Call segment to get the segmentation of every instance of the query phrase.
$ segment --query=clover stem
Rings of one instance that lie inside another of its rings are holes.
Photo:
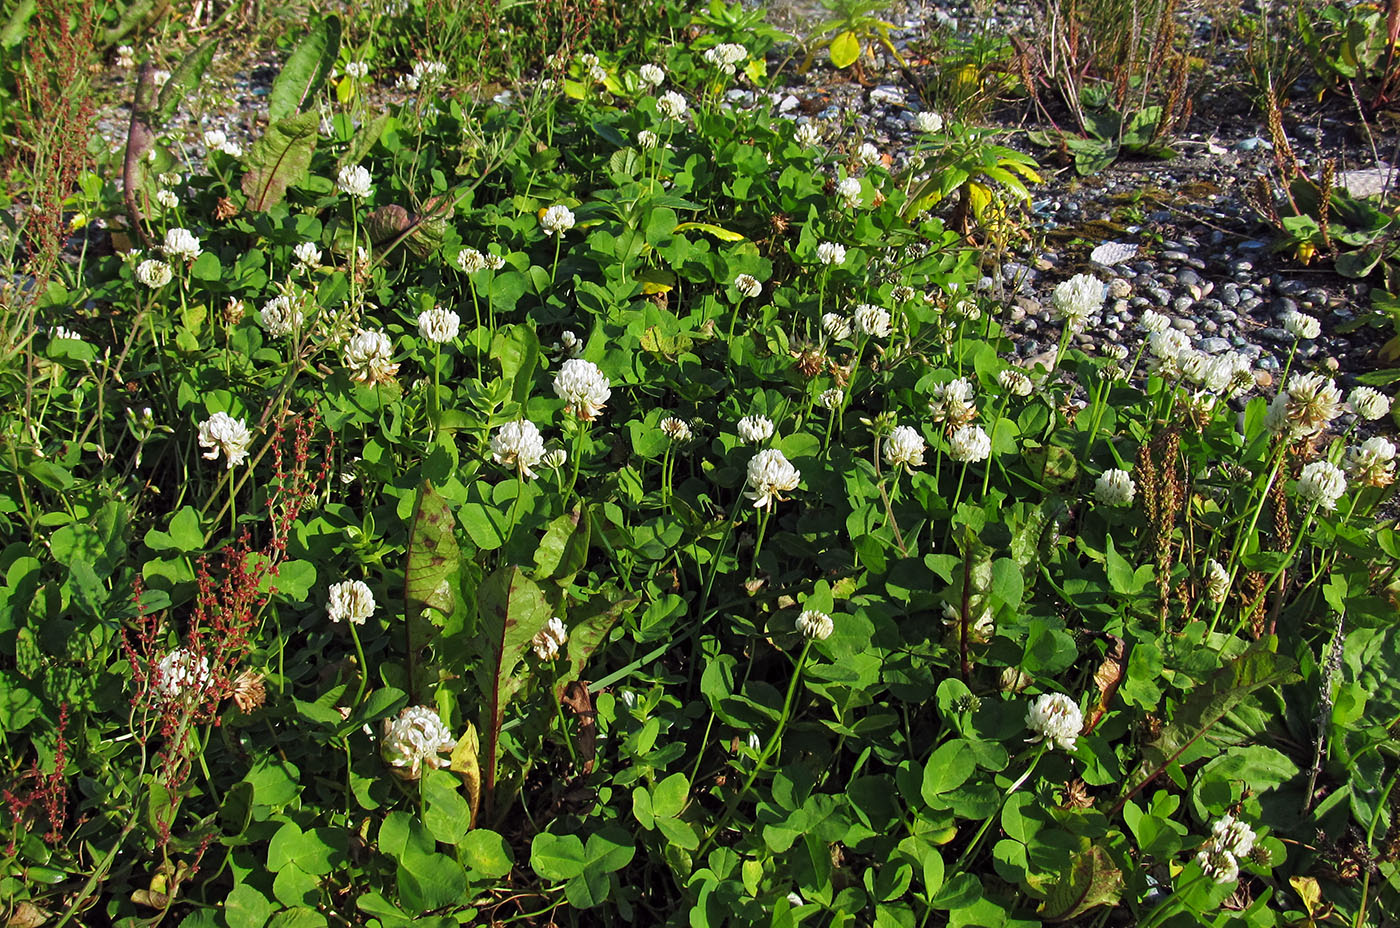
[[[364,653],[357,629],[357,622],[347,619],[356,653],[359,680],[356,694],[352,708],[357,708],[361,703],[367,683],[367,668]]]
[[[759,517],[759,524],[755,547],[748,579],[752,579],[756,574],[759,556],[761,552],[769,517],[772,509],[772,499],[762,508]]]
[[[991,436],[994,446],[997,429],[1009,405],[1009,394],[1002,396],[1000,405],[995,417],[992,419]],[[991,454],[989,454],[988,465],[985,469],[982,487],[982,497],[985,498],[989,488],[991,468]]]
[[[1243,532],[1237,533],[1231,552],[1228,565],[1229,577],[1229,586],[1233,587],[1238,571],[1238,560],[1247,536],[1253,532],[1273,484],[1281,468],[1288,445],[1281,442],[1275,455],[1268,477],[1248,525]],[[1214,631],[1223,613],[1225,605],[1228,600],[1228,595],[1218,603],[1208,629],[1208,634]]]
[[[1042,743],[1025,771],[1008,789],[1001,798],[996,812],[986,818],[972,840],[964,850],[952,869],[955,873],[961,869],[963,865],[978,849],[991,823],[1000,818],[1000,812],[1010,798],[1031,776],[1043,756],[1048,752],[1049,740]]]

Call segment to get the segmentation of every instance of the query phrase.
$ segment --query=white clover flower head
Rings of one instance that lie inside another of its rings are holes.
[[[659,429],[674,443],[680,443],[688,441],[692,438],[692,431],[688,423],[678,417],[668,416],[659,421]]]
[[[346,75],[355,80],[362,80],[369,74],[369,66],[367,62],[361,61],[353,61],[346,64],[344,70]]]
[[[591,52],[583,52],[578,57],[579,64],[584,68],[596,66],[601,62],[596,54]]]
[[[1071,751],[1083,726],[1083,715],[1078,705],[1065,694],[1057,693],[1047,693],[1039,696],[1029,706],[1025,721],[1027,726],[1034,734],[1031,742],[1047,741],[1051,747]]]
[[[820,396],[820,401],[823,407],[830,411],[834,411],[840,407],[844,399],[844,391],[839,388],[831,388],[824,391]]]
[[[204,131],[202,135],[202,141],[205,147],[210,151],[222,149],[228,140],[225,132],[219,129],[215,128]]]
[[[61,325],[56,325],[50,331],[50,339],[65,339],[77,341],[84,341],[80,334]]]
[[[773,503],[782,501],[782,493],[796,489],[800,480],[800,473],[779,450],[770,448],[759,451],[750,461],[747,468],[747,485],[751,488],[745,494],[754,501],[754,508],[771,508]]]
[[[1305,465],[1298,478],[1297,489],[1298,495],[1304,500],[1326,511],[1333,511],[1337,502],[1346,491],[1347,485],[1345,474],[1338,468],[1326,460],[1318,460]]]
[[[1355,413],[1363,419],[1374,421],[1383,417],[1390,412],[1391,404],[1390,399],[1378,391],[1368,386],[1358,386],[1352,390],[1348,396],[1347,401]]]
[[[604,83],[607,79],[607,71],[599,64],[595,63],[590,65],[586,69],[586,74],[590,82],[595,83]]]
[[[978,425],[965,425],[955,430],[950,437],[950,457],[955,461],[965,463],[975,463],[987,459],[991,452],[991,443],[989,435]]]
[[[842,200],[845,207],[853,209],[859,207],[861,203],[861,184],[858,178],[846,177],[839,182],[836,187],[836,193]]]
[[[565,330],[560,333],[559,341],[552,350],[562,353],[568,357],[578,357],[582,352],[584,347],[582,339],[571,330]]]
[[[133,47],[128,45],[122,45],[117,48],[116,53],[115,63],[118,68],[129,69],[135,67],[135,51]]]
[[[156,88],[162,88],[167,83],[171,76],[171,72],[163,69],[157,69],[152,74],[153,81]]]
[[[179,199],[175,193],[164,188],[158,189],[154,197],[158,204],[167,209],[175,209],[179,204]]]
[[[234,158],[241,158],[244,153],[243,149],[240,143],[232,139],[228,139],[220,148],[223,153]]]
[[[806,609],[801,612],[795,622],[797,630],[806,638],[810,640],[824,640],[830,637],[834,630],[833,620],[828,614],[814,609]]]
[[[1017,396],[1027,396],[1033,391],[1033,384],[1030,378],[1022,371],[1015,368],[1008,368],[998,373],[998,384],[1009,394]]]
[[[463,273],[470,274],[483,270],[488,266],[485,256],[478,250],[471,247],[466,247],[458,255],[456,261],[458,267]]]
[[[658,65],[652,63],[642,64],[639,70],[639,78],[643,84],[652,87],[658,87],[665,81],[665,71]]]
[[[541,460],[541,464],[545,467],[552,470],[557,470],[563,466],[567,460],[567,451],[561,448],[558,448],[547,451]]]
[[[798,143],[807,146],[815,146],[821,141],[823,133],[821,127],[814,121],[808,121],[798,127],[795,134],[795,138]]]
[[[416,90],[428,85],[432,85],[445,80],[448,72],[446,64],[433,60],[416,61],[408,81],[409,89]]]
[[[376,605],[372,592],[366,583],[358,580],[341,581],[330,586],[327,607],[327,617],[334,623],[345,621],[362,626],[374,612]]]
[[[762,290],[762,285],[756,278],[748,274],[738,274],[734,281],[734,288],[745,297],[750,298],[754,298],[759,296]]]
[[[858,331],[867,336],[881,338],[890,336],[892,329],[892,320],[889,311],[881,307],[869,304],[861,304],[856,307],[854,314],[855,325]]]
[[[313,270],[321,266],[321,249],[317,248],[315,242],[303,242],[292,250],[292,257],[297,259],[296,267],[301,270]]]
[[[944,119],[938,114],[931,111],[923,111],[916,115],[914,123],[916,130],[922,133],[931,134],[941,131],[944,125]]]
[[[977,413],[977,407],[973,400],[974,390],[970,381],[965,378],[957,378],[950,381],[934,384],[932,388],[932,398],[929,404],[934,421],[946,423],[954,427],[960,427],[970,423]]]
[[[286,337],[302,325],[304,317],[300,309],[295,307],[290,296],[280,295],[268,301],[258,313],[258,322],[271,338]]]
[[[207,657],[196,654],[188,648],[180,647],[169,652],[157,663],[153,683],[154,690],[164,700],[174,702],[189,695],[195,696],[209,684],[211,678],[210,667]]]
[[[583,359],[572,358],[564,361],[554,381],[553,388],[558,397],[566,401],[568,411],[583,420],[592,420],[601,412],[611,394],[609,380],[596,365]]]
[[[840,265],[846,260],[846,248],[840,244],[829,242],[822,242],[817,246],[816,256],[820,264],[827,266]]]
[[[660,141],[658,134],[654,131],[650,129],[643,129],[638,132],[637,137],[638,145],[644,150],[653,150],[659,145]]]
[[[436,306],[431,309],[426,309],[418,314],[418,334],[432,343],[440,345],[457,337],[457,332],[462,328],[462,318],[449,309],[444,309],[440,306]]]
[[[1296,373],[1291,375],[1284,388],[1272,401],[1265,419],[1265,425],[1271,432],[1295,439],[1319,435],[1341,413],[1342,398],[1339,390],[1331,380],[1318,374],[1308,373]]]
[[[542,661],[552,661],[557,659],[568,638],[567,630],[561,619],[557,617],[552,617],[544,628],[532,638],[531,645],[537,656]]]
[[[1145,309],[1139,321],[1140,327],[1149,334],[1155,334],[1167,331],[1171,325],[1171,321],[1168,316],[1156,312],[1150,309]]]
[[[345,366],[350,370],[352,379],[368,385],[392,382],[400,365],[392,362],[393,348],[392,342],[386,334],[378,330],[357,329],[342,349],[342,355]]]
[[[726,75],[733,75],[736,71],[737,66],[748,57],[748,51],[743,45],[732,43],[722,43],[706,50],[703,56],[706,62],[717,68]]]
[[[827,312],[822,317],[821,322],[823,330],[828,337],[835,341],[840,341],[850,337],[853,331],[852,324],[849,319],[835,312]]]
[[[419,780],[424,765],[435,768],[446,768],[451,761],[442,755],[451,753],[457,743],[434,709],[422,706],[410,706],[403,709],[396,718],[384,720],[381,748],[381,757],[400,776],[409,780]]]
[[[1380,488],[1386,487],[1395,480],[1397,447],[1384,437],[1374,436],[1347,450],[1346,469],[1352,479],[1365,486]]]
[[[1238,862],[1234,855],[1212,842],[1197,853],[1196,859],[1208,878],[1212,879],[1216,884],[1227,884],[1236,881],[1239,875]]]
[[[494,461],[505,466],[517,468],[522,476],[533,479],[536,475],[532,468],[545,457],[545,447],[538,427],[528,420],[522,419],[501,425],[491,438],[490,445]]]
[[[1282,318],[1282,325],[1286,332],[1299,340],[1308,340],[1317,338],[1322,330],[1319,320],[1306,314],[1293,310],[1284,314]]]
[[[1052,304],[1058,314],[1073,331],[1081,331],[1089,317],[1101,309],[1105,301],[1106,289],[1102,282],[1092,274],[1078,274],[1056,286],[1052,296]]]
[[[573,213],[568,207],[561,204],[556,204],[546,209],[541,218],[541,225],[547,237],[558,233],[562,234],[575,226],[575,217]]]
[[[865,142],[860,145],[856,154],[858,160],[863,164],[867,166],[873,166],[879,164],[881,160],[881,156],[877,147],[871,143]]]
[[[901,304],[906,303],[914,299],[916,292],[913,288],[907,285],[899,285],[892,288],[891,295],[891,299],[895,302]]]
[[[138,282],[151,289],[157,289],[167,284],[172,280],[173,273],[170,267],[166,262],[156,259],[146,259],[137,266],[135,276]]]
[[[657,103],[657,110],[662,116],[667,118],[678,119],[684,116],[687,110],[687,106],[684,96],[674,91],[668,91],[660,97]]]
[[[1208,559],[1205,566],[1205,587],[1207,596],[1211,602],[1218,603],[1223,602],[1228,594],[1231,582],[1229,574],[1224,565],[1214,559]]]
[[[884,442],[883,451],[886,462],[892,466],[903,465],[907,467],[923,466],[926,442],[916,429],[908,426],[896,426]]]
[[[341,192],[353,198],[363,199],[369,197],[372,190],[372,182],[370,172],[361,165],[345,165],[339,169],[337,185]]]
[[[1136,486],[1131,476],[1127,471],[1115,468],[1107,470],[1097,478],[1095,485],[1095,496],[1102,504],[1119,507],[1126,507],[1131,505],[1136,493]]]
[[[198,443],[208,450],[202,456],[208,460],[216,460],[221,452],[225,456],[227,469],[231,469],[246,460],[252,436],[243,419],[236,419],[222,411],[215,413],[198,426]]]
[[[1212,825],[1213,842],[1221,848],[1238,858],[1247,857],[1254,847],[1257,837],[1252,828],[1231,814],[1227,814]]]
[[[773,435],[775,428],[774,424],[768,417],[761,415],[749,415],[740,419],[737,425],[737,430],[740,440],[746,444],[759,444],[768,440]]]

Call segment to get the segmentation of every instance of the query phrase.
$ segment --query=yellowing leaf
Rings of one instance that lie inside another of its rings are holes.
[[[348,103],[352,100],[355,94],[355,83],[353,79],[347,75],[341,78],[336,85],[336,95],[338,102],[343,104]]]
[[[676,275],[668,270],[648,268],[642,271],[638,276],[643,285],[643,294],[650,295],[669,292],[674,288],[676,281]]]
[[[861,52],[861,46],[858,38],[854,32],[846,31],[837,35],[831,42],[828,48],[830,59],[833,65],[839,69],[844,69],[855,63]]]
[[[467,722],[467,729],[455,746],[450,759],[450,769],[460,776],[465,787],[471,812],[471,824],[475,828],[480,802],[481,776],[479,760],[479,740],[476,728],[471,722]]]
[[[696,222],[685,222],[676,226],[673,232],[680,232],[693,229],[707,233],[724,242],[735,242],[742,241],[746,238],[741,234],[710,223]]]

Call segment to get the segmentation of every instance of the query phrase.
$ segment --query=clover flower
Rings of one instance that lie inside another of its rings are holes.
[[[1306,464],[1298,477],[1297,490],[1300,497],[1306,501],[1327,511],[1332,511],[1340,497],[1345,493],[1347,484],[1344,473],[1334,465],[1324,459]]]
[[[824,391],[820,395],[819,399],[823,407],[829,411],[838,409],[841,405],[844,399],[844,391],[839,388],[831,388]]]
[[[1224,565],[1214,559],[1208,559],[1205,566],[1205,588],[1207,596],[1212,602],[1218,603],[1223,602],[1228,594],[1230,586],[1230,576]]]
[[[639,146],[644,150],[653,150],[659,145],[660,141],[658,134],[654,131],[649,129],[641,129],[637,135],[637,141]]]
[[[225,154],[234,158],[241,158],[244,152],[242,147],[237,141],[230,139],[220,146],[220,150]]]
[[[396,718],[384,720],[381,748],[381,757],[401,776],[410,780],[420,779],[423,765],[435,768],[445,768],[451,762],[442,754],[449,754],[455,748],[455,740],[434,709],[422,706],[410,706],[404,708]]]
[[[603,409],[611,394],[609,381],[596,365],[586,360],[572,358],[563,362],[552,386],[556,395],[567,402],[566,410],[583,420],[592,420]]]
[[[303,313],[295,307],[290,296],[280,295],[268,301],[258,313],[258,322],[271,338],[279,338],[290,334],[304,322]]]
[[[1265,425],[1272,433],[1285,435],[1291,439],[1310,437],[1320,434],[1341,412],[1342,398],[1340,392],[1331,380],[1318,374],[1308,373],[1295,373],[1290,377],[1283,390],[1279,392],[1271,403],[1265,419]]]
[[[896,426],[885,441],[883,450],[886,462],[892,466],[903,465],[907,467],[923,466],[926,443],[923,438],[914,428],[907,426]]]
[[[529,420],[522,419],[504,424],[497,429],[490,442],[493,459],[496,463],[517,468],[522,476],[533,479],[536,475],[532,468],[544,458],[545,454],[543,439],[537,427]]]
[[[158,189],[154,197],[159,204],[167,209],[175,209],[179,204],[179,200],[175,193],[167,189],[162,188]]]
[[[541,225],[547,237],[558,233],[562,234],[572,228],[575,224],[575,216],[569,208],[561,204],[557,204],[548,208],[541,217]]]
[[[160,659],[155,669],[153,688],[159,696],[168,701],[178,701],[188,693],[204,689],[211,680],[210,666],[207,657],[196,654],[187,648],[181,647],[173,650]]]
[[[118,68],[129,69],[135,67],[135,52],[133,47],[128,45],[120,45],[116,51],[115,64]]]
[[[659,429],[674,443],[680,443],[688,441],[692,438],[692,431],[687,423],[678,417],[669,416],[662,419],[659,424]]]
[[[747,444],[758,444],[766,441],[773,435],[775,427],[773,422],[764,415],[750,415],[740,419],[737,425],[737,431],[741,441]]]
[[[932,134],[941,131],[944,125],[944,119],[938,114],[931,111],[922,111],[915,116],[914,125],[917,131],[928,134]]]
[[[1196,858],[1206,875],[1216,883],[1221,885],[1237,881],[1239,874],[1238,862],[1234,855],[1212,843],[1197,852]]]
[[[558,343],[552,346],[551,350],[565,355],[572,358],[581,355],[584,346],[582,339],[575,333],[569,330],[564,330],[560,334]]]
[[[859,179],[852,177],[848,177],[841,180],[836,187],[836,193],[842,200],[845,206],[853,209],[861,205],[861,185]]]
[[[828,337],[836,341],[840,341],[850,337],[853,330],[851,321],[845,317],[835,312],[829,312],[822,315],[821,323],[823,330]]]
[[[151,289],[157,289],[169,283],[173,275],[170,266],[163,261],[156,259],[148,259],[141,262],[135,270],[135,276],[138,282]]]
[[[531,639],[531,645],[537,656],[542,661],[552,661],[558,658],[561,650],[567,640],[567,629],[560,618],[554,617]]]
[[[442,307],[422,311],[417,318],[418,329],[421,337],[430,342],[441,344],[456,339],[460,328],[460,318],[458,314]]]
[[[60,339],[65,339],[79,341],[83,341],[81,334],[62,325],[56,325],[50,331],[50,338],[55,340]]]
[[[753,456],[747,467],[747,483],[751,488],[746,494],[754,503],[754,508],[771,507],[772,503],[782,501],[781,493],[796,489],[800,480],[800,473],[787,459],[782,452],[776,449],[763,449]]]
[[[1371,387],[1363,386],[1358,386],[1351,391],[1347,399],[1348,403],[1358,416],[1364,419],[1373,421],[1381,418],[1390,412],[1391,402],[1387,397]]]
[[[795,140],[800,144],[807,146],[813,146],[819,143],[822,137],[822,131],[816,122],[809,121],[797,128],[795,135]]]
[[[991,452],[990,436],[979,426],[973,425],[966,425],[955,430],[950,437],[950,456],[953,460],[964,463],[973,463],[982,461],[989,457]]]
[[[478,249],[467,247],[457,254],[456,264],[463,273],[470,274],[483,270],[487,267],[487,259]]]
[[[736,72],[736,67],[748,57],[748,51],[743,45],[732,43],[722,43],[707,50],[703,56],[705,60],[725,74],[732,75]]]
[[[410,74],[400,76],[398,84],[401,88],[411,91],[417,91],[422,88],[445,80],[447,73],[447,66],[441,62],[428,60],[416,62]]]
[[[228,140],[225,132],[219,129],[215,128],[204,131],[202,135],[202,141],[207,150],[212,151],[222,149]]]
[[[293,254],[297,261],[295,267],[299,270],[313,269],[320,266],[323,253],[314,242],[307,241],[298,244],[293,250]]]
[[[1299,340],[1308,340],[1317,338],[1322,330],[1319,320],[1306,314],[1294,310],[1285,313],[1282,319],[1282,325],[1286,332]]]
[[[860,145],[856,154],[857,159],[863,164],[867,166],[873,166],[879,164],[881,160],[881,156],[879,150],[871,143],[867,142]]]
[[[251,434],[243,420],[234,418],[223,411],[215,413],[198,427],[198,443],[209,451],[202,456],[208,460],[216,460],[221,452],[226,457],[226,468],[230,469],[240,464],[246,459],[252,438]]]
[[[344,70],[345,74],[355,80],[362,80],[369,74],[369,66],[367,62],[361,61],[353,61],[346,64]]]
[[[1232,815],[1228,813],[1212,825],[1213,842],[1239,859],[1248,856],[1254,847],[1257,837],[1253,829]]]
[[[973,387],[966,378],[958,378],[951,381],[935,384],[932,388],[932,398],[929,404],[934,421],[945,423],[954,428],[960,427],[970,423],[977,413],[977,407],[973,401]]]
[[[1093,274],[1078,274],[1056,286],[1052,296],[1052,306],[1073,332],[1081,331],[1089,317],[1101,309],[1105,300],[1105,287]]]
[[[674,91],[669,91],[660,97],[657,103],[657,110],[664,117],[678,119],[684,116],[687,110],[687,106],[684,96]]]
[[[1135,496],[1136,488],[1134,481],[1127,471],[1120,469],[1109,469],[1098,477],[1095,484],[1095,496],[1102,503],[1113,506],[1122,507],[1130,506]]]
[[[665,81],[665,72],[660,66],[650,63],[642,65],[639,70],[639,78],[643,84],[653,87],[657,87]]]
[[[503,256],[493,253],[487,253],[485,256],[487,267],[493,270],[500,270],[505,266],[506,262]]]
[[[889,336],[892,331],[892,322],[890,312],[882,307],[867,304],[861,304],[856,307],[854,315],[855,326],[861,333],[871,337],[883,338]]]
[[[840,244],[829,242],[822,242],[817,246],[816,257],[821,264],[828,266],[842,264],[846,259],[846,248]]]
[[[998,383],[1007,393],[1017,396],[1027,396],[1033,391],[1033,384],[1030,378],[1023,372],[1014,368],[1009,368],[999,372],[997,377]]]
[[[1348,449],[1346,460],[1346,469],[1353,479],[1364,486],[1382,488],[1393,483],[1396,467],[1397,447],[1384,437],[1376,436]]]
[[[400,365],[392,362],[393,346],[388,336],[381,331],[358,329],[347,342],[342,351],[343,363],[349,369],[353,380],[369,385],[392,382]]]
[[[566,451],[561,448],[558,448],[547,451],[541,460],[541,464],[545,467],[552,470],[557,470],[565,464],[568,456]]]
[[[339,171],[337,184],[342,193],[353,198],[363,199],[369,196],[372,190],[371,176],[367,169],[359,165],[344,165]]]
[[[808,609],[801,612],[795,622],[796,629],[806,638],[810,640],[824,640],[830,637],[834,630],[833,620],[828,614],[814,609]]]
[[[330,586],[327,608],[327,617],[334,623],[345,621],[362,626],[374,612],[376,605],[371,589],[364,582],[357,580],[341,581]]]
[[[762,285],[756,278],[748,274],[738,274],[734,281],[734,287],[744,296],[750,298],[755,298],[759,296],[762,290]]]
[[[1035,735],[1030,741],[1034,744],[1044,740],[1049,742],[1050,746],[1071,751],[1083,726],[1083,715],[1078,705],[1066,695],[1059,693],[1047,693],[1038,696],[1028,709],[1025,721],[1027,726]]]
[[[1139,325],[1146,333],[1153,334],[1164,332],[1171,327],[1171,321],[1168,316],[1158,313],[1150,309],[1146,309],[1140,318]]]

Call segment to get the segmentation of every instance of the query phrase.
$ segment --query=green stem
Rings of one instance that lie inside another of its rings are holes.
[[[999,813],[1009,799],[1029,778],[1048,749],[1048,741],[1042,743],[1026,770],[1009,788],[1001,798],[996,812],[986,818],[972,840],[964,850],[951,871],[955,874],[961,870],[965,862],[974,855],[992,822],[999,819]]]
[[[358,708],[362,701],[367,684],[367,667],[361,642],[358,634],[356,622],[347,620],[356,654],[359,680],[355,698],[351,709]]]
[[[760,513],[758,530],[754,553],[749,574],[750,581],[755,576],[769,518],[771,514],[772,504],[771,499],[769,504],[763,507]]]

